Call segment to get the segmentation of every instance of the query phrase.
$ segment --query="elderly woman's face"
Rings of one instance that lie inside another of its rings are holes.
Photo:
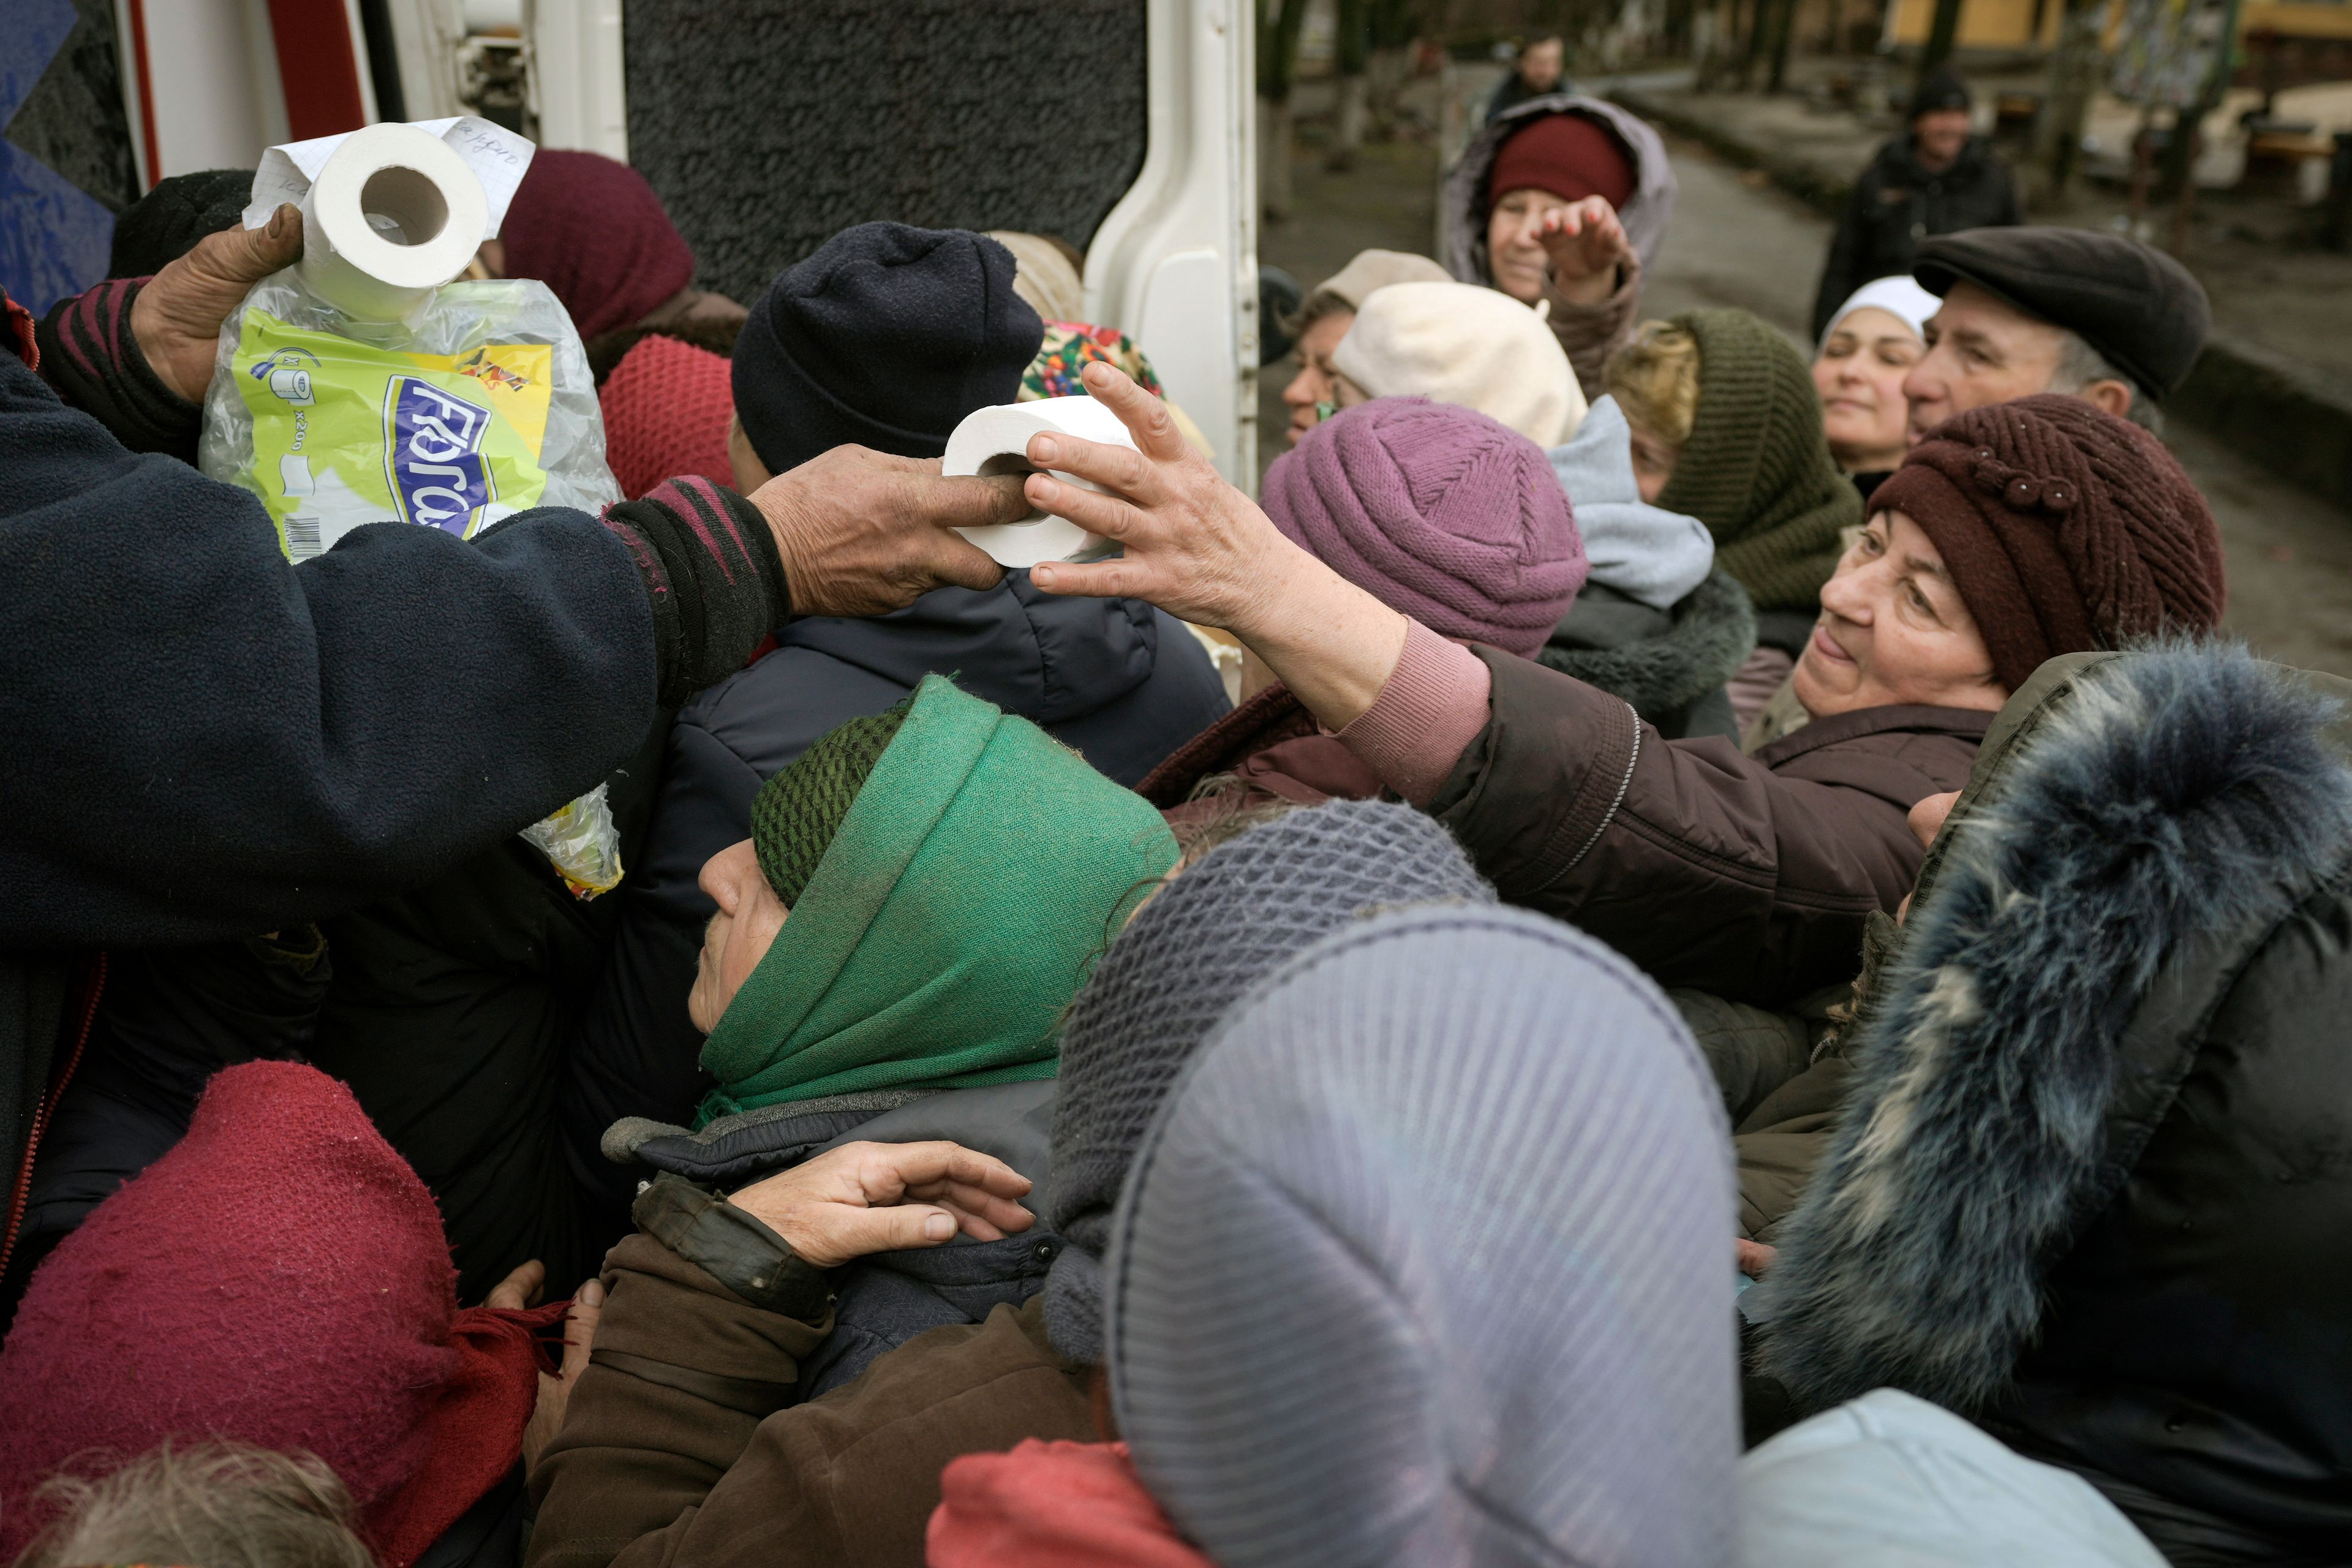
[[[1795,695],[1814,718],[1882,706],[1913,704],[1997,711],[2010,694],[1994,678],[1988,647],[1930,538],[1901,511],[1882,511],[1872,517],[1822,591],[1822,614],[1794,668]]]
[[[1301,367],[1281,395],[1291,414],[1286,434],[1286,445],[1295,446],[1320,421],[1322,407],[1339,404],[1335,384],[1338,378],[1329,360],[1355,320],[1355,311],[1338,308],[1317,318],[1301,333],[1293,351]]]
[[[1857,473],[1889,469],[1900,464],[1907,445],[1908,405],[1903,391],[1905,379],[1927,352],[1922,336],[1892,312],[1868,307],[1851,311],[1835,323],[1812,366],[1812,377],[1822,404],[1824,430],[1831,451],[1846,472]]]
[[[700,872],[699,885],[719,907],[709,922],[688,1004],[689,1016],[698,1029],[708,1036],[780,932],[790,912],[769,885],[758,863],[751,840],[746,839],[711,857]]]
[[[1551,212],[1575,205],[1570,199],[1551,192],[1530,187],[1506,192],[1496,200],[1489,215],[1488,261],[1494,289],[1531,306],[1543,297],[1549,258],[1537,234],[1543,218]]]

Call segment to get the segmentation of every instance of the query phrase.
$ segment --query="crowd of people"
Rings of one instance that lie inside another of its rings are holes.
[[[257,499],[192,466],[222,320],[302,247],[299,212],[244,229],[238,172],[168,179],[121,220],[112,277],[36,319],[10,301],[0,372],[0,575],[12,650],[0,700],[0,1558],[37,1568],[598,1568],[730,1563],[1097,1568],[1277,1564],[2324,1563],[2352,1549],[2352,1185],[2336,1026],[2352,997],[2352,778],[2341,681],[2266,664],[2221,637],[2224,565],[2215,518],[2156,429],[2207,332],[2205,295],[2178,262],[2121,236],[2027,226],[1974,163],[1964,87],[1934,78],[1914,107],[1915,197],[1963,216],[1930,232],[1856,191],[1881,236],[1832,255],[1811,354],[1744,310],[1643,316],[1643,271],[1673,239],[1675,177],[1653,129],[1562,80],[1558,39],[1533,47],[1446,182],[1439,258],[1368,250],[1303,297],[1281,455],[1255,500],[1233,485],[1121,324],[1087,321],[1083,254],[1058,237],[858,224],[781,268],[749,305],[695,289],[694,258],[642,177],[593,153],[541,152],[478,274],[546,281],[584,339],[621,502],[520,513],[473,538],[388,522],[290,565]],[[1133,444],[1036,436],[1025,477],[943,478],[948,435],[977,408],[1070,395],[1099,400]],[[518,831],[603,784],[627,869],[615,891],[582,899]],[[1117,542],[1111,557],[1005,571],[955,533],[1039,510]]]

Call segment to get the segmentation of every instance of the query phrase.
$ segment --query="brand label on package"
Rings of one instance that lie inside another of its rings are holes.
[[[420,376],[394,375],[387,384],[384,424],[385,464],[393,499],[402,521],[445,529],[464,538],[476,526],[480,510],[496,496],[495,484],[479,451],[493,417],[488,410],[444,392]]]
[[[254,420],[254,477],[289,557],[300,561],[331,546],[349,529],[369,522],[401,521],[468,538],[499,518],[536,504],[548,482],[540,462],[549,411],[553,350],[549,344],[491,343],[452,356],[385,350],[334,334],[299,330],[257,308],[247,309],[235,357],[236,384]]]

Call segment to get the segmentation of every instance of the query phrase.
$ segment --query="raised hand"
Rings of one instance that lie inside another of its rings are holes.
[[[1112,366],[1096,363],[1083,374],[1089,393],[1118,415],[1136,443],[1135,450],[1059,434],[1033,436],[1026,453],[1031,462],[1089,479],[1112,493],[1097,493],[1037,472],[1025,479],[1030,502],[1124,545],[1125,559],[1085,564],[1049,563],[1032,568],[1033,584],[1049,593],[1140,597],[1183,619],[1232,631],[1273,668],[1318,719],[1336,731],[1369,709],[1395,667],[1407,632],[1404,619],[1284,537],[1261,510],[1180,438],[1163,405]]]
[[[1537,237],[1547,254],[1555,288],[1570,301],[1591,304],[1605,300],[1618,287],[1620,268],[1634,257],[1619,216],[1604,197],[1594,195],[1546,213],[1538,224]]]

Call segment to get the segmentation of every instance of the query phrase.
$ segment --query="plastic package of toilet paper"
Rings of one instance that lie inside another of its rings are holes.
[[[1081,395],[986,407],[967,416],[949,437],[944,454],[942,474],[991,476],[1036,471],[1024,456],[1029,438],[1040,433],[1063,433],[1093,441],[1134,447],[1131,437],[1114,413],[1092,397]],[[1086,562],[1116,552],[1118,545],[1067,521],[1034,510],[1027,518],[1011,524],[961,529],[957,531],[1003,566],[1024,569],[1045,562]],[[1100,491],[1099,485],[1060,470],[1048,470],[1055,478],[1083,489]]]
[[[251,489],[263,500],[289,560],[319,555],[355,526],[392,521],[437,528],[465,539],[512,512],[547,504],[594,511],[622,498],[607,467],[600,408],[583,349],[561,303],[537,280],[489,280],[447,285],[413,324],[380,324],[370,333],[308,290],[294,268],[260,283],[226,324],[207,398],[198,461],[207,475]]]
[[[299,199],[305,220],[304,259],[258,284],[224,324],[205,405],[198,462],[205,473],[258,494],[291,561],[316,557],[355,526],[391,521],[436,528],[465,540],[519,510],[559,504],[593,512],[622,498],[607,467],[600,408],[583,348],[566,310],[541,281],[516,279],[453,282],[501,216],[532,151],[530,143],[483,121],[389,125],[269,152],[257,174],[248,227],[267,221],[279,201]],[[616,828],[602,784],[523,832],[579,898],[592,899],[619,884],[623,872]],[[496,134],[464,149],[452,140],[470,123]]]
[[[205,473],[261,496],[291,560],[320,554],[353,526],[390,520],[442,529],[464,539],[520,509],[560,504],[593,510],[620,497],[606,465],[601,412],[584,353],[568,315],[543,283],[518,279],[457,282],[486,232],[494,233],[533,150],[529,142],[479,120],[390,124],[271,150],[263,160],[247,224],[265,223],[281,200],[299,200],[305,219],[303,261],[259,283],[224,325],[198,456]]]

